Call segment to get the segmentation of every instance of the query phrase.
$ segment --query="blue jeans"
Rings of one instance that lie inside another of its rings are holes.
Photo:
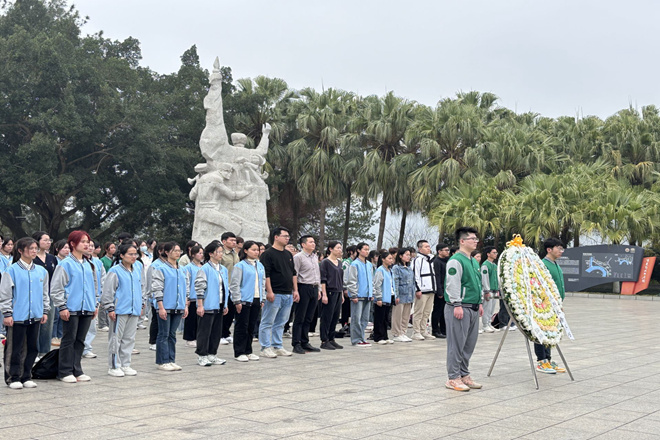
[[[165,320],[161,319],[157,314],[153,319],[157,319],[158,325],[157,347],[156,354],[156,364],[160,365],[175,362],[176,348],[175,350],[176,338],[176,331],[182,318],[183,314],[172,314],[168,313]]]
[[[266,300],[262,309],[262,315],[259,330],[259,340],[262,350],[271,347],[276,348],[283,348],[282,340],[284,325],[288,321],[290,312],[293,302],[293,295],[289,294],[275,294],[275,298],[273,302]]]
[[[83,355],[92,352],[92,343],[97,333],[97,325],[98,319],[94,318],[91,322],[90,327],[85,338],[84,345],[85,345]]]
[[[366,342],[365,335],[365,331],[371,310],[371,302],[365,298],[363,299],[359,299],[357,303],[353,303],[352,299],[350,305],[351,309],[350,332],[351,342],[354,345],[360,342]]]
[[[59,314],[59,310],[55,310],[55,317],[53,321],[52,337],[55,338],[62,339],[63,337],[63,322]]]

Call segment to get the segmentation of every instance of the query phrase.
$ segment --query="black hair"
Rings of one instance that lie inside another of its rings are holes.
[[[359,242],[355,247],[355,251],[358,252],[364,248],[365,246],[369,246],[368,244],[364,242]]]
[[[216,240],[214,240],[204,248],[204,259],[206,262],[210,261],[210,254],[214,253],[216,250],[222,247],[221,243],[220,243]]]
[[[50,235],[46,232],[44,231],[37,231],[32,234],[31,237],[33,239],[38,243],[44,235]]]
[[[227,240],[229,238],[236,238],[236,236],[234,233],[230,232],[224,232],[221,236],[220,240],[223,241]]]
[[[101,243],[97,240],[92,240],[93,246],[94,244],[94,249],[99,248],[101,247]]]
[[[13,255],[12,262],[15,263],[20,259],[21,255],[19,252],[19,249],[23,251],[30,248],[32,244],[37,244],[38,247],[38,241],[31,237],[23,237],[15,242],[13,251]]]
[[[387,251],[382,251],[378,254],[377,267],[379,267],[383,264],[383,260],[390,256],[390,255],[389,251],[385,250]]]
[[[456,229],[455,234],[456,243],[459,243],[461,239],[466,239],[467,235],[471,233],[478,234],[478,230],[472,227],[458,227],[460,228]]]
[[[239,236],[237,236],[236,239],[236,243],[239,244],[243,243],[244,245],[245,241],[244,238]]]
[[[204,250],[204,248],[200,245],[196,245],[191,248],[188,255],[192,263],[193,257],[193,255],[197,254],[200,250]]]
[[[341,244],[341,242],[333,240],[333,241],[328,242],[326,249],[325,255],[327,256],[331,254],[330,253],[336,246]]]
[[[165,243],[159,243],[156,248],[156,254],[158,258],[166,258],[166,257],[163,253],[163,248],[164,250]]]
[[[305,243],[306,243],[309,238],[313,238],[313,236],[309,235],[304,235],[299,238],[298,242],[301,246]]]
[[[130,238],[125,240],[121,242],[121,245],[128,244],[132,245],[135,247],[138,254],[137,261],[138,261],[144,265],[144,263],[142,259],[143,258],[143,254],[140,249],[139,245],[135,239]]]
[[[375,257],[380,256],[378,255],[382,252],[375,250],[371,250],[368,255],[367,260],[371,262]]]
[[[57,256],[64,246],[68,244],[68,240],[66,238],[64,239],[58,240],[58,241],[54,243],[54,249],[53,247],[54,253],[54,255]]]
[[[416,242],[418,243],[416,244],[418,249],[420,248],[422,244],[427,243],[429,242],[426,240],[420,240]]]
[[[155,241],[156,243],[156,240],[152,238],[148,238],[146,241],[147,246],[150,247],[151,247],[151,246]]]
[[[129,251],[131,247],[135,248],[135,244],[129,243],[127,239],[119,246],[114,255],[113,262],[112,266],[121,264],[121,256],[124,255]],[[136,251],[138,250],[136,247]]]
[[[449,245],[443,242],[441,243],[439,243],[436,247],[436,253],[437,253],[446,248],[449,248]]]
[[[471,252],[471,257],[475,257],[476,255],[480,254],[480,251],[476,249],[475,250]]]
[[[563,248],[563,243],[558,239],[553,237],[546,239],[543,243],[543,250],[546,254],[549,247],[550,249],[558,246],[562,246]]]
[[[113,242],[106,242],[104,245],[104,249],[106,253],[107,253],[107,252],[110,247],[110,246],[114,244]]]
[[[272,229],[270,235],[269,240],[271,244],[274,243],[275,236],[278,236],[282,234],[282,232],[286,232],[290,234],[290,231],[286,228],[281,226],[275,227],[277,228]]]
[[[251,248],[252,246],[257,245],[260,250],[260,243],[259,243],[255,241],[249,240],[245,242],[244,243],[242,249],[240,250],[239,255],[240,260],[243,260],[247,258],[246,250]]]
[[[189,250],[194,246],[200,244],[196,241],[194,240],[190,240],[186,243],[185,248],[185,254],[188,255]]]
[[[351,254],[356,253],[357,251],[357,247],[354,245],[350,245],[349,247],[348,245],[344,251],[345,253],[345,258],[350,258]]]
[[[410,252],[410,250],[409,249],[404,247],[405,248],[402,248],[398,249],[395,260],[395,264],[406,266],[408,264],[406,264],[402,261],[402,257],[406,252]],[[411,262],[407,263],[410,264],[410,263]]]
[[[2,247],[3,249],[10,240],[14,245],[16,241],[11,237],[7,237],[7,238],[3,240]]]
[[[482,250],[482,261],[484,261],[488,258],[487,256],[492,250],[497,249],[493,246],[485,246]]]
[[[168,257],[168,253],[170,253],[175,247],[180,245],[176,241],[171,241],[163,244],[162,253],[161,252],[162,258],[167,259]]]
[[[398,247],[390,247],[388,250],[389,253],[395,256],[396,256],[396,255],[398,251]]]
[[[119,242],[121,243],[128,239],[132,239],[133,237],[134,236],[130,233],[126,232],[122,232],[117,237]]]

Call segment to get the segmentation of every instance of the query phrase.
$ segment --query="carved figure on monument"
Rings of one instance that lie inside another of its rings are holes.
[[[263,124],[262,137],[256,149],[246,148],[247,136],[235,132],[231,137],[233,145],[229,144],[224,122],[222,102],[222,78],[217,57],[210,78],[210,91],[203,101],[206,112],[206,125],[200,139],[200,148],[206,163],[195,166],[196,177],[188,180],[193,187],[190,193],[190,198],[195,201],[195,215],[192,238],[204,245],[220,237],[223,232],[230,231],[245,238],[266,242],[268,233],[266,202],[269,198],[268,188],[264,180],[268,175],[260,169],[264,164],[269,144],[270,124]]]

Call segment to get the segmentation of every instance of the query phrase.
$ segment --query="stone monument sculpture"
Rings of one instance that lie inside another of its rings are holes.
[[[256,149],[245,148],[247,136],[240,133],[231,134],[232,146],[229,142],[223,117],[222,88],[222,79],[218,57],[216,58],[210,80],[210,91],[203,101],[206,112],[206,124],[200,139],[200,149],[206,162],[195,165],[196,177],[188,180],[193,187],[189,196],[195,203],[195,213],[192,238],[205,246],[215,239],[219,239],[223,232],[230,231],[248,240],[267,242],[269,230],[267,222],[266,202],[269,198],[269,190],[264,180],[269,176],[262,170],[269,144],[270,124],[263,124],[262,137]]]

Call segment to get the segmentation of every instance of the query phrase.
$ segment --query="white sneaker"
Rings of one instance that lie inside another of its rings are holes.
[[[481,327],[478,331],[479,334],[483,334],[484,332],[484,331]]]
[[[318,334],[314,332],[310,332],[308,333],[308,337],[311,337],[309,338],[313,337],[318,336]]]
[[[198,359],[197,364],[200,366],[205,366],[203,367],[211,366],[213,363],[209,360],[208,356],[199,356]]]
[[[283,333],[283,338],[292,338],[292,334],[291,331],[287,331]]]
[[[372,322],[368,322],[367,326],[366,326],[365,330],[369,331],[373,330],[373,328],[374,324]]]
[[[240,355],[237,357],[235,357],[235,360],[239,362],[248,362],[249,360],[249,358],[245,355]]]
[[[486,325],[483,329],[484,332],[489,333],[493,333],[496,331],[490,325]]]
[[[196,348],[197,346],[196,340],[192,340],[194,341],[187,341],[185,342],[185,346],[189,347]]]
[[[8,385],[10,389],[23,389],[24,386],[23,383],[19,382],[13,382]]]
[[[388,339],[387,342],[389,344],[393,344],[394,342],[394,340],[390,339]]]
[[[233,343],[233,337],[230,336],[226,338],[226,339],[229,344]]]
[[[493,330],[493,332],[498,332],[501,330],[494,327],[490,324],[489,323],[489,328]]]
[[[77,381],[76,377],[72,375],[69,375],[59,379],[61,381],[67,383],[77,383]]]
[[[509,329],[511,331],[516,331],[518,329],[516,325],[512,325]]]
[[[178,371],[182,370],[182,367],[173,362],[169,364],[176,370],[174,371]]]
[[[220,345],[228,345],[229,343],[228,339],[226,338],[221,338],[220,343]]]
[[[426,333],[423,335],[424,339],[432,340],[436,339],[436,337],[429,333]]]
[[[215,355],[210,355],[209,354],[208,359],[213,365],[224,365],[226,362],[226,360],[219,358]]]
[[[152,344],[149,346],[149,350],[154,351],[158,350],[157,349],[157,345],[156,344]]]
[[[164,363],[166,364],[161,364],[157,366],[158,370],[167,371],[175,371],[175,368],[169,363]]]
[[[135,349],[133,349],[131,354],[134,355],[140,354],[140,351],[134,348]]]
[[[419,333],[414,333],[412,339],[413,340],[418,340],[420,341],[425,340],[425,337]]]
[[[262,357],[271,358],[275,358],[278,356],[277,355],[271,347],[267,347],[266,349],[260,351],[262,352],[260,353]]]
[[[281,348],[277,348],[273,350],[277,356],[292,356],[292,352],[285,350],[287,349]]]
[[[138,324],[137,328],[140,329],[147,329],[147,326],[142,323],[141,323],[139,324]]]
[[[407,342],[407,339],[402,336],[396,336],[395,338],[394,336],[393,342]]]
[[[121,369],[123,372],[125,376],[136,376],[138,372],[130,367],[121,367]]]
[[[121,371],[123,370],[119,368],[115,368],[113,369],[109,369],[108,371],[108,375],[115,377],[124,377],[125,375],[124,371]]]
[[[250,361],[257,361],[261,358],[258,355],[254,354],[250,353],[252,354],[248,354],[247,356]]]
[[[23,385],[24,388],[36,388],[37,386],[37,385],[34,381],[30,380],[27,381],[23,383]]]
[[[377,343],[380,345],[386,345],[388,344],[387,340],[379,340]]]
[[[76,377],[77,382],[86,382],[91,381],[91,377],[87,375],[83,374],[81,375]]]
[[[97,355],[92,352],[88,352],[84,354],[81,356],[84,358],[90,359],[97,358]]]
[[[103,326],[105,327],[98,328],[98,331],[104,332],[108,332],[109,331],[109,327],[107,326]]]

